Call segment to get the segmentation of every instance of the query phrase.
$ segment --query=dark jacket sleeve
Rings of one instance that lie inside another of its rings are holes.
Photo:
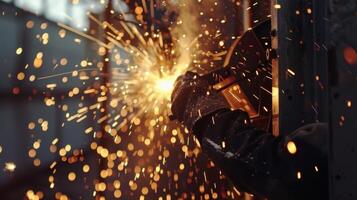
[[[316,177],[316,166],[322,166],[325,159],[321,152],[305,142],[305,138],[301,138],[301,131],[292,134],[287,137],[275,137],[270,134],[255,128],[249,123],[249,117],[245,112],[239,111],[221,110],[211,115],[207,116],[198,122],[194,127],[194,131],[202,145],[203,152],[221,169],[240,190],[251,193],[261,198],[278,199],[298,199],[309,192],[310,184],[321,184],[321,177]],[[287,150],[287,142],[294,141],[301,149],[294,155]],[[316,194],[319,197],[318,191],[326,189],[313,186],[312,194]],[[297,173],[303,174],[305,180],[299,180]],[[311,135],[312,130],[303,132],[307,135]]]

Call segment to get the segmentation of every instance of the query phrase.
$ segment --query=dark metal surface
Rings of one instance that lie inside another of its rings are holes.
[[[332,149],[331,161],[332,165],[331,182],[332,193],[331,200],[353,200],[357,199],[357,194],[356,190],[357,182],[357,155],[356,157],[357,149],[357,138],[356,131],[357,119],[356,115],[357,111],[357,107],[353,105],[350,109],[347,105],[347,101],[357,102],[357,86],[349,87],[342,87],[335,87],[332,92],[334,95],[332,102],[331,130],[332,134],[331,139]]]
[[[327,19],[326,5],[325,1],[278,1],[282,8],[278,10],[278,34],[279,82],[279,108],[280,134],[288,134],[297,128],[305,124],[316,122],[326,122],[328,114],[327,110],[328,78],[326,33],[327,25],[326,17]]]
[[[356,91],[356,83],[357,67],[356,63],[347,63],[344,53],[347,48],[357,50],[357,41],[355,35],[357,28],[356,10],[357,6],[356,1],[350,0],[320,1],[278,1],[282,8],[278,10],[278,34],[279,46],[278,51],[279,61],[280,111],[279,115],[280,127],[280,134],[288,134],[296,128],[304,124],[318,121],[330,123],[329,163],[330,171],[330,200],[354,200],[357,196],[357,175],[356,171],[357,165],[356,155],[357,137],[355,130],[357,130],[357,111],[353,104],[357,100]],[[294,74],[289,73],[288,69],[294,72]]]
[[[354,104],[357,100],[357,89],[356,85],[357,69],[357,62],[352,59],[356,59],[357,41],[356,35],[357,29],[357,18],[356,14],[357,8],[357,2],[353,0],[336,0],[330,2],[329,8],[331,13],[330,22],[330,41],[333,48],[330,53],[330,58],[329,62],[331,71],[331,116],[330,125],[331,129],[330,144],[330,164],[331,170],[330,172],[331,200],[353,200],[357,199],[357,148],[357,110]],[[346,53],[349,49],[352,54]]]

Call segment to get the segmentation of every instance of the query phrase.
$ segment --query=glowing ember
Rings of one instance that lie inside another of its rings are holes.
[[[290,141],[289,141],[287,145],[287,150],[288,148],[289,153],[294,154],[296,154],[297,150],[297,148],[294,142]]]
[[[346,47],[343,52],[344,57],[346,62],[351,65],[357,64],[357,54],[356,50],[351,47]]]
[[[5,171],[14,172],[16,168],[16,165],[12,162],[6,162],[5,165],[4,171],[5,169]]]

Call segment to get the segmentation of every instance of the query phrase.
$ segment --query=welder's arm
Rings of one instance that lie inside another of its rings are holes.
[[[264,134],[264,132],[256,129],[250,124],[249,116],[246,112],[239,110],[231,111],[228,107],[224,98],[215,91],[211,89],[207,81],[192,72],[189,72],[184,75],[179,77],[176,82],[174,90],[171,97],[172,105],[171,109],[174,116],[192,132],[193,132],[202,143],[202,138],[207,138],[221,145],[223,141],[226,147],[225,151],[230,150],[234,152],[238,152],[243,156],[261,148],[260,146],[268,141],[277,141],[269,134]]]
[[[326,181],[319,181],[325,177],[323,172],[326,172],[326,155],[319,150],[325,141],[320,133],[326,132],[326,130],[315,127],[322,127],[316,125],[304,127],[285,137],[275,137],[270,134],[255,128],[249,123],[249,118],[247,113],[239,110],[233,111],[229,110],[224,103],[225,100],[216,92],[211,90],[207,82],[203,80],[197,75],[193,73],[188,73],[178,79],[172,97],[172,112],[177,118],[182,123],[192,132],[196,135],[200,142],[202,147],[202,151],[221,169],[238,188],[244,191],[252,193],[259,197],[277,200],[294,199],[304,199],[302,197],[316,193],[313,189],[322,186]],[[294,141],[299,147],[299,152],[295,154],[288,151],[287,145],[290,141]],[[296,176],[297,172],[304,174],[304,181],[298,180]],[[316,170],[316,166],[322,167]],[[299,191],[307,191],[305,194]]]
[[[215,91],[211,89],[207,81],[201,78],[196,74],[190,72],[178,78],[172,96],[172,112],[180,122],[184,124],[192,132],[196,135],[202,145],[203,150],[226,174],[239,188],[246,191],[264,196],[268,190],[267,186],[275,185],[273,179],[265,179],[266,175],[275,163],[274,161],[279,139],[275,138],[270,135],[256,129],[250,125],[247,113],[240,110],[231,111],[226,104],[224,98]]]
[[[262,199],[269,198],[277,200],[289,199],[289,193],[284,184],[281,180],[276,177],[272,176],[266,171],[262,171],[254,166],[254,164],[250,163],[246,160],[241,158],[240,156],[229,151],[224,151],[221,146],[206,138],[204,138],[202,142],[202,149],[209,157],[225,174],[234,184],[241,192],[247,192],[256,196]],[[265,165],[262,162],[261,165]]]
[[[279,193],[280,197],[284,187],[278,179],[279,178],[272,175],[277,173],[273,172],[279,170],[278,157],[278,149],[281,139],[274,137],[269,134],[255,128],[249,123],[249,118],[246,112],[238,110],[234,111],[226,110],[221,110],[199,120],[194,127],[195,134],[201,136],[200,140],[203,152],[220,168],[239,189],[256,195],[261,197],[274,196],[274,193]]]
[[[249,118],[246,112],[238,110],[235,111],[221,110],[198,121],[195,127],[195,131],[202,136],[200,140],[203,152],[226,174],[239,190],[253,194],[263,199],[268,197],[274,199],[289,199],[286,187],[281,181],[281,176],[284,176],[284,163],[281,162],[280,153],[282,139],[279,137],[275,137],[270,134],[255,128],[249,123]]]
[[[259,197],[277,200],[293,199],[298,200],[303,199],[307,196],[317,196],[311,199],[325,199],[326,191],[328,187],[327,164],[327,152],[326,148],[327,140],[327,125],[322,123],[311,124],[301,127],[285,137],[275,137],[268,133],[256,129],[250,125],[245,123],[244,114],[242,111],[224,111],[222,110],[197,122],[196,131],[202,135],[201,142],[202,150],[227,176],[236,186],[240,190],[251,193]],[[222,138],[215,138],[216,133],[223,134]],[[221,144],[220,139],[224,140],[226,145]],[[215,119],[215,123],[210,122],[213,116]],[[304,180],[300,180],[302,175]]]

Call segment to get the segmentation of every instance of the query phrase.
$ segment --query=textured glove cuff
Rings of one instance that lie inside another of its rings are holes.
[[[218,93],[214,91],[209,95],[205,95],[200,97],[192,102],[189,103],[186,110],[184,114],[183,121],[184,125],[192,132],[193,128],[198,121],[204,117],[220,110],[225,109],[229,109],[229,108],[224,97],[218,94]]]

